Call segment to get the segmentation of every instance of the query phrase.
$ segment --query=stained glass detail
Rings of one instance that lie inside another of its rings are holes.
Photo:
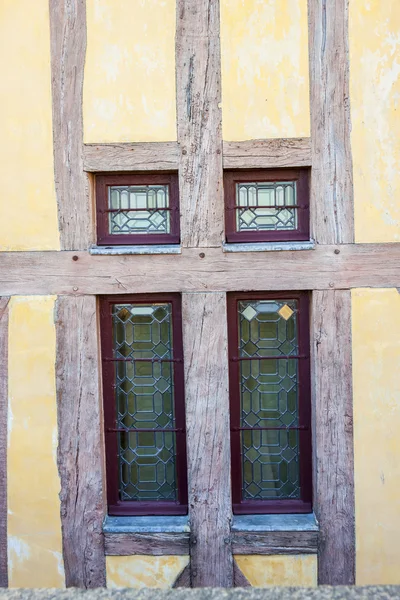
[[[134,185],[130,186],[110,186],[108,193],[109,223],[109,234],[166,234],[170,233],[169,191],[168,185]]]
[[[293,310],[286,304],[280,308],[278,312],[280,316],[286,320],[287,320],[292,316],[293,312]]]
[[[294,498],[300,498],[299,468],[298,411],[298,360],[297,300],[244,300],[238,302],[240,381],[240,422],[242,453],[242,492],[244,500],[260,500]]]
[[[175,428],[173,358],[172,307],[170,303],[148,304],[113,305],[113,328],[117,413],[117,429],[126,431],[118,431],[120,500],[140,501],[157,500],[177,500],[176,456],[176,432],[170,430]]]
[[[236,183],[236,227],[238,232],[293,230],[297,229],[296,186],[296,181],[290,181],[286,182],[260,182]]]

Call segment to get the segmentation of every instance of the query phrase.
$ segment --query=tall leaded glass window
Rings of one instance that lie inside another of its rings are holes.
[[[228,295],[228,314],[230,369],[230,390],[233,506],[235,513],[311,512],[311,449],[309,335],[308,293],[279,294],[275,293],[234,293]]]
[[[98,245],[121,245],[175,243],[179,243],[179,201],[178,178],[177,174],[163,173],[151,174],[101,174],[96,176],[97,237]]]
[[[228,242],[286,241],[295,240],[309,240],[309,208],[308,171],[304,169],[278,169],[280,170],[234,171],[224,171],[224,179],[226,238]]]
[[[102,335],[107,475],[109,514],[185,514],[187,510],[187,483],[181,317],[180,296],[175,294],[142,297],[141,296],[109,298],[102,300]]]

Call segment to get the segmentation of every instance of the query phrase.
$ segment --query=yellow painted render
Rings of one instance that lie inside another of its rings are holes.
[[[400,241],[400,60],[400,4],[398,0],[353,0],[349,3],[350,17],[350,96],[352,127],[351,138],[354,168],[355,221],[355,238],[357,242],[389,242]]]
[[[354,289],[352,293],[353,390],[354,414],[355,488],[356,530],[356,581],[357,585],[382,584],[400,584],[400,509],[400,407],[399,403],[400,393],[399,367],[400,363],[400,296],[396,289]]]
[[[149,587],[166,589],[172,587],[178,577],[189,563],[189,556],[158,556],[137,555],[133,556],[106,556],[107,584],[107,588],[140,588]]]
[[[317,555],[235,555],[236,563],[251,585],[255,587],[282,586],[298,586],[313,587],[317,585]]]
[[[241,140],[267,138],[302,137],[310,134],[307,0],[221,0],[222,103],[223,140]]]
[[[55,376],[55,329],[53,316],[55,297],[51,296],[12,297],[9,304],[9,363],[8,462],[7,468],[8,486],[8,566],[10,587],[64,587],[65,583],[62,550],[59,492],[60,486],[56,462],[57,442],[57,426]]]
[[[49,0],[0,0],[0,104],[1,126],[0,163],[1,194],[0,199],[0,250],[59,250],[59,239],[53,165],[52,120],[49,23]]]
[[[176,11],[175,0],[87,0],[87,50],[85,70],[83,106],[84,124],[84,139],[86,143],[149,141],[176,141],[175,43],[175,31]]]

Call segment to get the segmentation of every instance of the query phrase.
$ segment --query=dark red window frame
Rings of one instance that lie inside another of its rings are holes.
[[[229,367],[231,445],[232,497],[234,514],[241,514],[310,513],[312,509],[312,455],[311,410],[310,359],[309,304],[309,296],[307,292],[292,292],[288,293],[268,292],[248,292],[240,293],[234,292],[227,295]],[[238,358],[239,351],[238,302],[242,300],[269,300],[271,299],[289,300],[294,299],[298,301],[298,315],[299,373],[298,390],[299,444],[300,453],[299,464],[301,499],[263,500],[242,500],[242,461],[240,419],[241,404],[240,389],[240,362]]]
[[[179,191],[178,174],[169,172],[151,173],[118,174],[100,173],[96,175],[96,206],[97,228],[97,245],[137,245],[172,244],[179,243],[180,239]],[[169,207],[161,210],[167,210],[171,213],[170,226],[170,233],[128,234],[109,234],[109,224],[108,187],[113,186],[128,186],[130,185],[169,185]]]
[[[225,223],[226,235],[227,242],[236,243],[275,241],[302,241],[309,240],[310,233],[309,198],[309,169],[301,169],[247,170],[224,170]],[[298,226],[296,230],[258,231],[239,232],[236,228],[236,213],[237,209],[236,188],[236,183],[263,182],[277,182],[280,181],[297,181],[297,200]]]
[[[162,294],[121,295],[107,296],[100,299],[102,364],[103,387],[106,467],[108,514],[136,516],[141,515],[186,515],[188,510],[186,435],[184,385],[184,375],[181,297],[178,293]],[[113,354],[112,315],[112,305],[124,303],[149,304],[158,302],[170,302],[172,307],[173,354],[174,374],[174,400],[176,444],[176,466],[178,501],[120,501],[119,496],[118,455],[118,438],[116,428],[115,365]]]

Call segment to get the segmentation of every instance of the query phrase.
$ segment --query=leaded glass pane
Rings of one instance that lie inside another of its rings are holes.
[[[170,234],[169,190],[168,185],[135,185],[131,186],[110,186],[108,192],[109,216],[109,230],[110,234]]]
[[[248,500],[287,499],[300,497],[299,474],[299,451],[298,430],[250,430],[242,431],[243,489],[243,499]]]
[[[300,498],[299,474],[298,411],[298,358],[297,300],[243,300],[238,303],[240,382],[241,411],[240,415],[241,441],[242,447],[243,499],[264,500],[273,499]]]
[[[175,458],[176,432],[166,430],[175,428],[173,361],[172,308],[170,302],[158,304],[122,304],[113,306],[113,326],[117,413],[117,429],[127,430],[119,433],[119,475],[121,500],[176,500],[177,496],[176,463]]]
[[[263,231],[297,230],[297,218],[296,181],[290,181],[288,182],[260,182],[236,183],[236,227],[238,232]]]

